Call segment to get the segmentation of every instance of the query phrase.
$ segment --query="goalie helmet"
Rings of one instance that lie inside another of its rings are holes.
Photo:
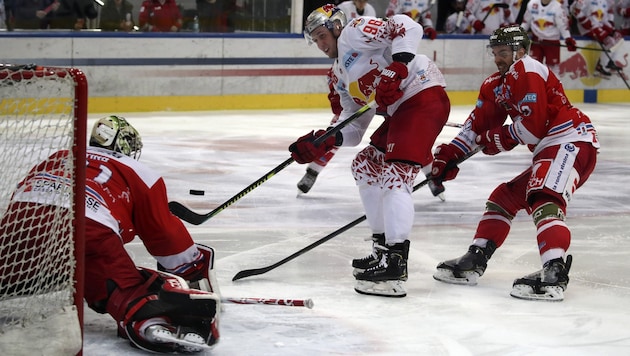
[[[530,47],[531,41],[526,32],[521,26],[515,25],[497,28],[489,38],[489,43],[488,48],[505,45],[512,47],[512,51],[516,51],[521,47],[525,49],[526,53],[528,53]]]
[[[141,137],[135,128],[129,124],[124,117],[112,115],[100,119],[94,124],[89,142],[90,146],[101,147],[121,153],[135,159],[139,159],[141,154],[142,144]]]
[[[347,19],[345,14],[334,4],[327,4],[314,10],[309,14],[305,22],[304,32],[304,36],[309,45],[313,43],[311,33],[317,28],[324,25],[328,30],[333,31],[336,26],[341,30],[347,23]]]

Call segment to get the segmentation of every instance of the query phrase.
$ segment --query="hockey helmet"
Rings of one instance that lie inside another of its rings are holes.
[[[135,159],[139,159],[143,145],[139,133],[134,127],[130,125],[124,117],[112,115],[100,119],[94,124],[89,142],[90,146],[101,147],[124,154]]]
[[[313,43],[311,34],[317,27],[324,26],[332,32],[336,26],[340,29],[344,27],[347,23],[346,15],[334,4],[327,4],[312,11],[308,16],[305,22],[304,33],[305,38],[309,44]]]
[[[511,25],[496,29],[489,37],[489,43],[488,48],[505,45],[512,47],[512,50],[515,51],[522,47],[528,54],[531,41],[526,32],[521,26],[515,25]]]

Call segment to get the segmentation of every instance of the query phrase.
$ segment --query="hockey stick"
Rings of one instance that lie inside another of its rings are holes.
[[[292,163],[294,159],[290,157],[257,180],[245,188],[228,200],[213,210],[206,214],[199,214],[191,210],[180,203],[175,201],[169,202],[169,210],[177,217],[194,225],[199,225],[211,218],[265,182]],[[372,108],[376,102],[369,102],[345,120],[327,131],[325,134],[317,138],[314,142],[316,146],[320,144],[328,138],[334,135],[346,126]]]
[[[306,307],[312,309],[314,305],[312,299],[286,299],[264,298],[221,298],[221,302],[228,302],[236,304],[242,304],[275,305],[283,306]]]
[[[628,82],[625,77],[625,74],[622,69],[617,67],[616,71],[623,81],[628,89],[630,90],[630,86]],[[614,61],[610,55],[608,49],[607,51],[604,45],[601,41],[597,41],[597,42],[600,46],[608,58],[610,62],[611,62],[616,66],[615,62]],[[615,46],[612,47],[616,47],[616,44]]]
[[[253,269],[243,270],[237,273],[232,280],[233,281],[252,276],[264,274],[288,262],[309,251],[333,238],[366,220],[366,215],[363,215],[326,236],[305,247],[289,256],[271,265],[265,267]],[[478,152],[483,148],[479,146],[463,157],[452,164],[456,165],[464,161]],[[427,178],[413,187],[413,192],[428,184],[431,179]]]
[[[484,25],[486,20],[495,8],[500,8],[505,9],[509,8],[509,5],[504,3],[496,3],[492,5],[491,5],[490,9],[487,12],[481,21]]]
[[[557,43],[558,44],[543,42],[533,42],[534,44],[546,46],[569,47],[568,46],[563,44]],[[597,48],[585,47],[576,46],[575,48],[578,49],[588,50],[604,52],[609,52],[609,50]]]

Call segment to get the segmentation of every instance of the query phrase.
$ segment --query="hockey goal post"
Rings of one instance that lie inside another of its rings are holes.
[[[82,353],[84,236],[85,224],[85,167],[87,120],[87,81],[83,72],[75,68],[44,67],[33,65],[14,65],[0,64],[0,215],[2,219],[0,229],[0,355],[69,355]],[[34,167],[54,153],[63,150],[69,151],[55,175],[68,177],[65,188],[51,180],[51,186],[31,188],[55,190],[54,201],[46,200],[43,204],[16,202],[12,194],[18,185]]]

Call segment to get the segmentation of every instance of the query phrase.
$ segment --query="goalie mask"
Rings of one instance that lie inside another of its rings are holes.
[[[313,42],[311,34],[317,27],[324,26],[332,32],[335,28],[342,29],[347,23],[347,19],[344,13],[334,4],[327,4],[311,12],[308,16],[305,22],[304,32],[304,36],[310,46]]]
[[[128,123],[124,117],[111,115],[98,120],[94,125],[89,142],[90,146],[101,147],[117,152],[121,153],[135,159],[139,159],[141,154],[142,144],[141,137],[135,128]]]
[[[487,46],[489,50],[493,47],[505,45],[511,47],[515,53],[519,48],[523,47],[528,54],[531,43],[531,41],[526,32],[522,27],[515,25],[498,28],[492,33],[489,39],[489,45]]]

